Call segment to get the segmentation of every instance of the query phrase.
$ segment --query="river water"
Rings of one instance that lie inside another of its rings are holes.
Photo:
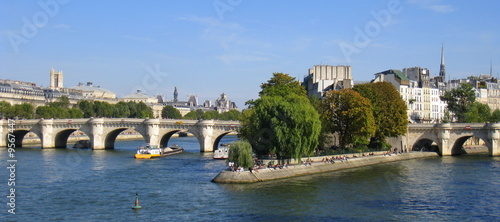
[[[197,140],[193,137],[171,138],[170,142],[186,148],[184,153],[159,159],[139,160],[132,158],[136,148],[143,141],[118,141],[114,150],[100,150],[20,148],[16,150],[16,215],[9,214],[6,195],[9,195],[7,161],[7,150],[0,147],[2,203],[0,221],[446,221],[500,221],[500,158],[483,156],[439,157],[396,162],[326,173],[251,184],[216,184],[209,181],[225,168],[224,160],[213,160],[211,154],[200,153]],[[132,210],[136,191],[139,195],[141,210]],[[221,142],[228,142],[237,139],[233,136],[225,136]]]

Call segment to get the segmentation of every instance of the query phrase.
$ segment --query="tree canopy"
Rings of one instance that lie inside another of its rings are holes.
[[[318,139],[321,129],[321,124],[317,110],[311,104],[306,95],[305,91],[298,81],[286,74],[278,73],[274,73],[272,78],[261,86],[262,90],[260,94],[260,98],[256,100],[248,101],[249,108],[244,111],[241,118],[241,124],[240,135],[251,143],[253,148],[254,152],[260,155],[275,154],[280,157],[299,159],[305,155],[311,155],[318,144]]]
[[[170,105],[166,105],[168,106],[163,107],[162,112],[162,116],[163,118],[176,119],[181,119],[182,117],[182,116],[179,110],[178,110],[174,107]]]
[[[243,168],[248,168],[253,166],[252,149],[252,148],[249,142],[245,140],[240,140],[231,144],[227,161],[229,162],[233,162],[238,166],[245,167]]]
[[[406,133],[408,122],[406,103],[402,99],[394,85],[388,82],[377,82],[375,83],[360,84],[354,86],[353,90],[357,91],[360,95],[370,100],[372,107],[373,115],[375,122],[375,135],[372,139],[372,145],[385,143],[385,139],[388,137],[395,137]]]
[[[471,105],[476,99],[474,90],[472,85],[467,83],[462,83],[461,86],[445,92],[443,96],[440,97],[441,100],[447,103],[447,109],[452,112],[457,122],[467,122],[466,114],[469,109]]]
[[[369,100],[363,97],[355,91],[350,89],[343,89],[339,91],[329,90],[331,91],[326,92],[325,96],[321,102],[321,117],[323,124],[323,128],[330,133],[338,133],[339,137],[339,146],[341,149],[345,149],[347,145],[357,142],[368,144],[368,139],[375,134],[375,122],[372,111],[372,106]]]

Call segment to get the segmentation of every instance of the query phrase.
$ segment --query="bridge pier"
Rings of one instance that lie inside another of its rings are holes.
[[[438,140],[438,148],[439,146],[440,155],[445,156],[449,156],[453,155],[452,152],[452,147],[449,142],[450,138],[450,133],[451,127],[450,123],[445,123],[437,125],[438,135],[439,142]]]
[[[160,144],[159,129],[160,119],[147,119],[144,121],[145,127],[144,138],[146,143],[148,143],[151,145],[158,146],[159,148]]]
[[[197,127],[196,134],[194,131],[193,133],[197,138],[200,144],[200,152],[213,152],[213,145],[215,141],[213,140],[215,140],[213,136],[214,130],[214,121],[212,120],[200,120],[200,121],[196,123]]]
[[[493,124],[489,124],[487,128],[489,129],[488,132],[488,140],[489,148],[488,146],[490,156],[500,156],[500,124],[498,123],[491,123]]]
[[[90,134],[88,134],[90,141],[91,141],[92,149],[106,149],[105,145],[104,128],[104,119],[102,118],[91,118],[87,123],[90,128],[89,130]]]

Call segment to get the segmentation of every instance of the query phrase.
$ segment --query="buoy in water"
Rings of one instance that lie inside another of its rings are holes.
[[[143,208],[139,205],[138,194],[138,193],[136,193],[135,204],[132,208],[133,209],[140,209]]]

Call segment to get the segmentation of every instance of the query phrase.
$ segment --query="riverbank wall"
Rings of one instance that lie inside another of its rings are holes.
[[[385,155],[379,155],[359,157],[341,161],[336,159],[334,163],[315,161],[310,164],[301,164],[291,165],[287,167],[279,168],[268,168],[250,171],[239,172],[229,171],[226,170],[219,173],[212,181],[216,183],[251,183],[272,180],[298,176],[319,173],[364,166],[389,162],[413,159],[440,156],[434,152],[413,152],[408,153]]]

